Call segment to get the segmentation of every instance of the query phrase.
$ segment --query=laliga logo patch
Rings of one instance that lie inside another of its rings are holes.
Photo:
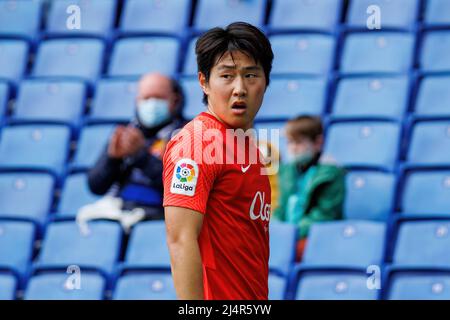
[[[180,160],[176,163],[171,185],[170,193],[192,196],[194,195],[197,182],[198,174],[199,174],[198,165],[191,159],[185,158]]]

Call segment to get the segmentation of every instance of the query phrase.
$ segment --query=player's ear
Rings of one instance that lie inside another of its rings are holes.
[[[204,94],[208,95],[208,84],[206,80],[206,76],[201,72],[198,72],[198,77],[199,83],[201,87]]]

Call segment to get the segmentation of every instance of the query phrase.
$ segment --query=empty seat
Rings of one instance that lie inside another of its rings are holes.
[[[381,23],[380,27],[383,29],[388,28],[408,28],[413,26],[416,20],[419,4],[419,0],[398,0],[394,1],[376,0],[351,0],[349,6],[348,13],[347,24],[353,27],[366,28],[368,19],[370,14],[373,14],[372,10],[369,10],[370,6],[375,6],[379,7],[381,18]]]
[[[412,135],[411,135],[409,148],[407,156],[407,162],[411,164],[432,166],[433,165],[450,165],[450,154],[448,151],[450,147],[450,121],[420,121],[415,123],[412,129]]]
[[[450,76],[429,76],[421,79],[415,109],[415,114],[419,116],[450,116],[450,110],[448,107],[448,101],[450,101],[450,92],[448,89],[450,86]]]
[[[30,39],[34,38],[40,27],[41,17],[42,1],[38,0],[34,1],[0,1],[0,36],[13,36],[22,37]]]
[[[144,273],[130,273],[123,276],[118,280],[113,296],[113,300],[176,300],[177,298],[173,282],[172,275],[169,273],[155,272],[148,272]]]
[[[32,257],[34,240],[35,238],[35,229],[32,223],[15,221],[0,221],[0,268],[4,268],[9,269],[23,276],[27,271],[30,261]]]
[[[74,38],[72,39],[57,39],[42,41],[39,47],[33,70],[33,75],[39,77],[59,77],[78,78],[87,81],[94,81],[100,74],[102,69],[104,45],[101,40],[93,39],[80,39]]]
[[[450,58],[448,54],[447,54],[450,50],[450,31],[446,30],[444,31],[437,31],[429,32],[425,33],[423,41],[421,48],[420,65],[421,70],[425,72],[450,72]]]
[[[286,291],[287,281],[285,277],[278,276],[273,274],[269,274],[268,283],[269,294],[268,297],[269,300],[284,300],[285,298]]]
[[[438,220],[434,221],[408,221],[400,224],[393,258],[393,265],[398,268],[404,267],[427,268],[449,268],[450,264],[450,239],[449,234],[450,222],[447,220]]]
[[[125,259],[125,263],[127,267],[164,268],[170,269],[170,258],[168,248],[166,241],[166,236],[165,223],[162,221],[149,221],[147,222],[141,222],[134,227],[130,237]]]
[[[400,128],[398,124],[390,122],[376,121],[362,121],[358,122],[338,122],[331,124],[327,131],[327,135],[324,154],[328,155],[335,159],[338,163],[348,167],[362,167],[379,168],[388,170],[392,170],[396,163],[399,145]]]
[[[44,173],[0,173],[0,217],[7,217],[15,219],[25,219],[33,221],[37,223],[44,224],[51,209],[54,187],[55,183],[54,179],[51,175]]]
[[[335,42],[332,36],[320,34],[296,34],[292,35],[275,35],[270,37],[275,59],[274,58],[272,74],[304,74],[321,75],[326,74],[332,69],[333,65],[334,52]]]
[[[14,300],[16,295],[17,284],[17,280],[16,279],[13,275],[5,273],[6,274],[0,274],[0,300]]]
[[[148,1],[146,0],[127,0],[124,7],[121,18],[120,28],[122,32],[173,33],[180,33],[185,29],[189,22],[191,4],[191,0]]]
[[[384,241],[386,228],[384,223],[365,221],[333,221],[313,224],[309,233],[308,240],[302,261],[303,264],[309,267],[316,267],[320,266],[324,267],[355,268],[360,268],[364,270],[371,265],[378,265],[382,262],[384,251]]]
[[[28,46],[27,42],[20,40],[8,40],[2,39],[0,42],[0,79],[4,79],[12,82],[16,82],[20,80],[25,73],[28,61]]]
[[[432,171],[407,171],[404,178],[403,187],[403,191],[401,197],[401,211],[406,214],[411,215],[429,216],[436,215],[441,215],[450,216],[450,171],[440,170],[434,170]]]
[[[7,106],[9,99],[9,87],[7,83],[5,82],[1,82],[0,80],[0,122],[6,113],[7,107]]]
[[[198,39],[198,37],[193,37],[195,38],[190,39],[189,44],[185,53],[183,69],[183,74],[185,75],[192,76],[196,76],[198,71],[196,56],[195,50],[196,42]]]
[[[181,82],[185,96],[185,105],[183,110],[183,114],[185,118],[189,119],[193,119],[195,117],[200,113],[206,111],[206,106],[202,103],[203,96],[203,92],[200,86],[198,79],[193,77],[189,78],[186,77],[181,80]]]
[[[394,198],[395,194],[395,176],[390,173],[371,171],[353,171],[346,174],[346,196],[344,206],[344,215],[346,219],[361,220],[386,221],[393,209]]]
[[[59,0],[50,2],[50,8],[47,20],[47,26],[46,31],[50,34],[55,34],[67,36],[76,35],[107,36],[114,24],[117,1],[115,0],[99,0],[95,1],[75,0]],[[76,13],[77,8],[74,10],[72,6],[79,8],[80,16],[80,28],[76,28],[76,25],[71,25],[72,19],[67,19]]]
[[[392,300],[450,300],[450,275],[446,274],[420,273],[414,273],[400,272],[394,274],[390,280],[387,299]]]
[[[92,125],[83,127],[78,143],[74,159],[70,166],[74,170],[81,170],[88,169],[94,166],[100,156],[105,150],[114,129],[114,125]]]
[[[257,115],[257,120],[263,120],[288,119],[300,114],[321,115],[325,108],[326,95],[327,89],[327,80],[323,78],[304,78],[297,77],[293,78],[272,78],[270,85],[267,89],[262,106]]]
[[[341,0],[304,1],[292,0],[276,0],[273,1],[269,23],[270,27],[277,30],[288,29],[310,29],[328,31],[333,31],[339,19],[342,4]]]
[[[370,290],[367,285],[367,273],[340,273],[336,272],[324,273],[310,273],[308,272],[301,277],[298,284],[295,300],[376,300],[378,297],[378,290]]]
[[[407,77],[356,77],[358,78],[351,77],[347,78],[342,78],[338,83],[336,95],[333,110],[333,116],[351,118],[362,118],[379,117],[395,119],[401,119],[403,116],[407,107],[409,94],[408,89],[409,84]]]
[[[177,64],[179,44],[176,38],[168,37],[138,37],[134,38],[124,38],[117,41],[114,46],[108,72],[109,76],[139,76],[145,73],[152,72],[158,72],[171,75],[177,71]]]
[[[57,211],[58,218],[67,217],[71,218],[75,218],[80,208],[85,205],[90,204],[98,200],[101,197],[92,193],[89,188],[86,173],[76,173],[78,174],[73,174],[66,177],[60,199]]]
[[[18,126],[12,126],[3,128],[0,140],[0,168],[34,169],[49,171],[58,175],[62,174],[64,169],[69,147],[70,131],[68,127],[61,125],[22,125]]]
[[[197,2],[196,13],[194,19],[194,27],[201,30],[206,30],[217,26],[224,27],[233,22],[238,21],[243,21],[256,26],[264,25],[266,1],[262,0],[198,0]]]
[[[86,94],[86,88],[84,84],[80,82],[70,81],[61,81],[27,80],[22,82],[16,102],[13,119],[23,121],[50,121],[61,122],[71,124],[77,124],[83,113]]]
[[[297,229],[294,225],[283,223],[272,222],[270,225],[270,251],[269,266],[270,270],[284,276],[288,275],[294,263],[296,247],[297,233]]]
[[[45,273],[33,276],[29,281],[24,298],[26,300],[102,300],[104,295],[105,281],[101,275],[85,272],[81,271],[79,284],[75,278],[76,274],[60,273]]]
[[[427,0],[426,4],[424,20],[427,25],[450,25],[450,3],[446,0]]]
[[[356,73],[407,73],[412,65],[414,42],[414,36],[408,33],[394,32],[376,32],[374,33],[351,33],[346,36],[341,60],[340,71],[343,73],[355,74]]]
[[[135,116],[135,110],[137,90],[137,86],[136,82],[131,80],[109,79],[102,79],[97,84],[96,93],[91,108],[89,119],[96,121],[107,121],[112,122],[125,121],[129,121]]]
[[[115,222],[107,221],[99,221],[89,222],[87,230],[80,229],[76,222],[66,221],[62,222],[56,222],[48,225],[46,233],[40,253],[37,262],[37,269],[56,268],[61,268],[65,270],[69,265],[76,265],[83,269],[83,267],[89,267],[107,273],[111,273],[118,259],[120,250],[122,233],[120,225]]]

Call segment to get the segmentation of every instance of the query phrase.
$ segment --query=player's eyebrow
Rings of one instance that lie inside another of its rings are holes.
[[[222,65],[218,66],[218,71],[227,70],[237,70],[236,65]],[[261,67],[256,65],[252,65],[250,66],[249,66],[241,68],[242,70],[251,71],[256,71],[261,70]]]

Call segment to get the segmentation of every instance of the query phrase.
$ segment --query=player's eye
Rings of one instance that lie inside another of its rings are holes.
[[[231,79],[232,77],[232,75],[230,74],[225,74],[221,75],[222,78],[227,79]]]
[[[255,74],[251,73],[253,74],[246,74],[246,77],[249,78],[255,78],[259,75]]]

